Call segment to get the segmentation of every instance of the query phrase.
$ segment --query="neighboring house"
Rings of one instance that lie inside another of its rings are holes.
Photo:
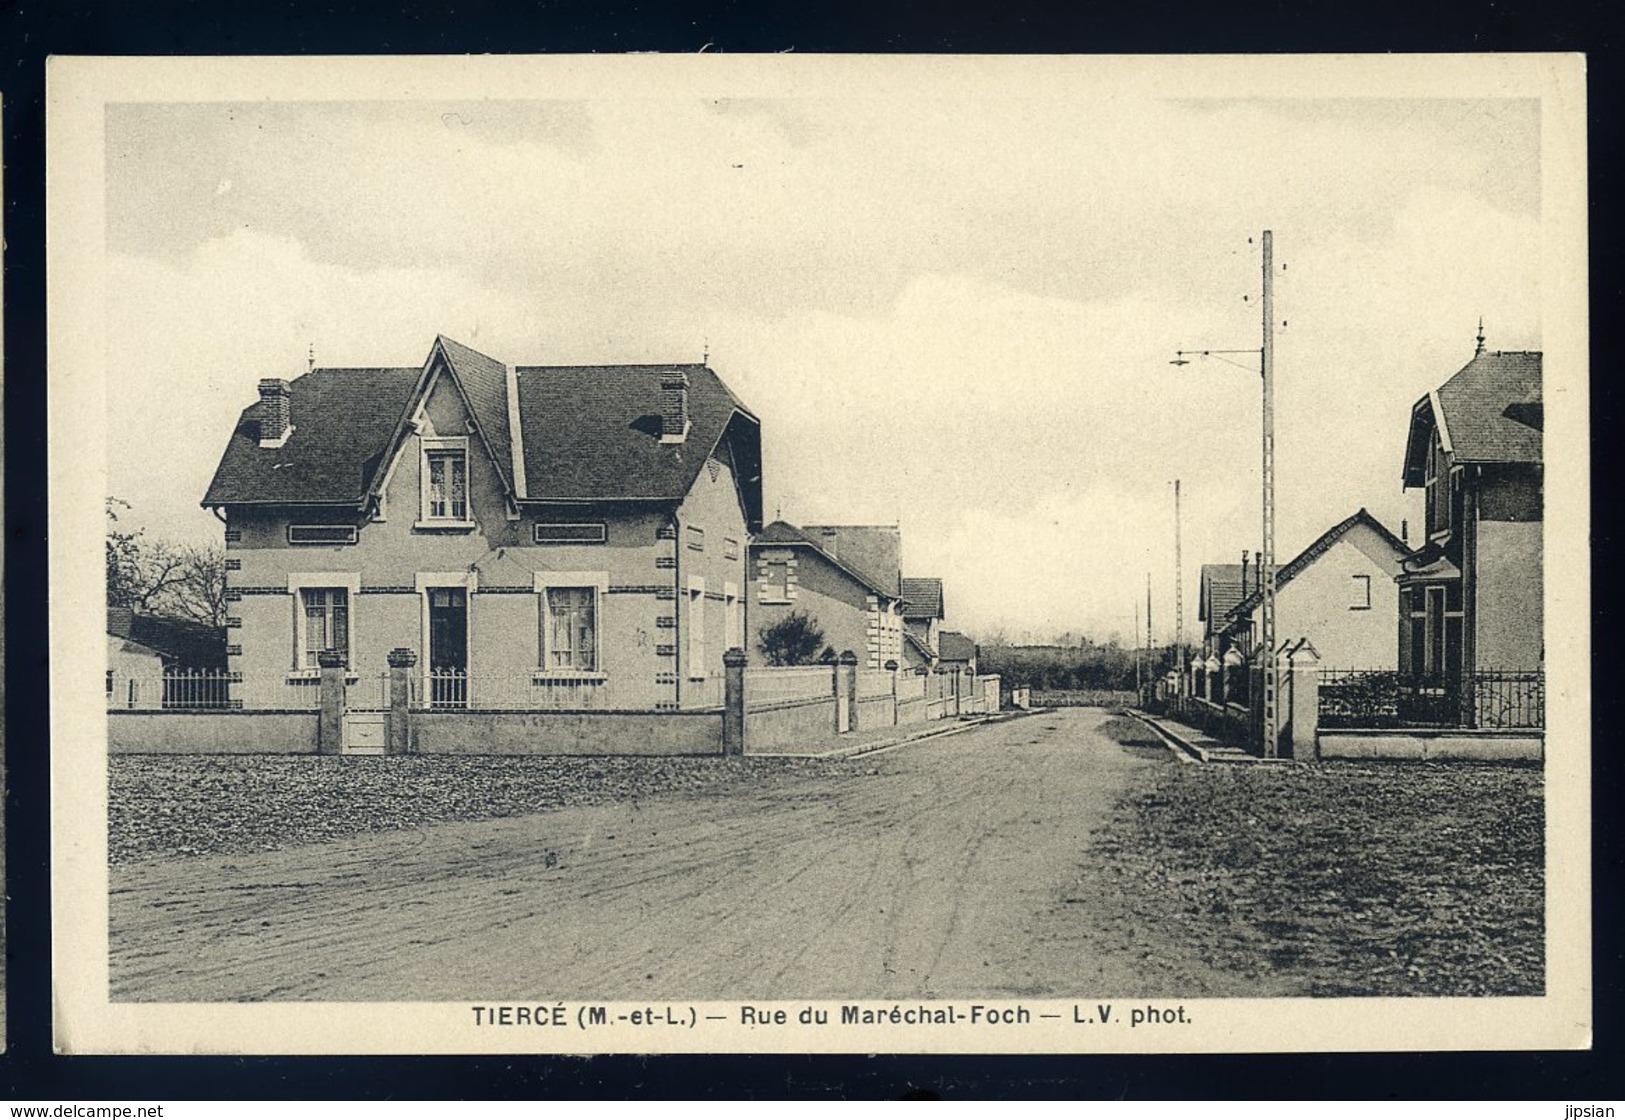
[[[839,541],[834,527],[801,528],[779,519],[766,527],[750,542],[750,605],[753,647],[760,653],[758,634],[794,612],[804,612],[823,630],[826,644],[837,653],[851,650],[864,666],[879,669],[890,661],[902,662],[903,628],[897,576],[885,579],[885,550],[861,551],[853,545],[857,527],[842,527]],[[895,566],[897,530],[889,529],[893,544],[890,554]]]
[[[164,686],[165,672],[215,678],[206,692],[218,692],[227,663],[225,632],[217,627],[194,621],[139,614],[128,608],[108,607],[106,689],[108,703],[123,707],[156,706],[178,698],[174,686]]]
[[[1326,668],[1393,669],[1395,664],[1394,636],[1398,622],[1398,594],[1395,581],[1408,550],[1403,542],[1363,508],[1325,532],[1296,557],[1275,571],[1277,641],[1308,639]],[[1262,588],[1255,586],[1229,611],[1226,623],[1219,628],[1216,655],[1234,647],[1249,659],[1262,628]]]
[[[906,634],[913,639],[911,652],[905,648],[911,667],[920,667],[917,661],[923,661],[927,667],[933,664],[937,654],[942,623],[945,618],[943,584],[942,579],[931,577],[905,577],[900,580],[901,591],[904,602],[902,612]]]
[[[1403,487],[1424,489],[1426,543],[1406,558],[1399,585],[1401,615],[1398,661],[1401,673],[1413,682],[1468,695],[1474,674],[1489,670],[1531,671],[1543,665],[1543,580],[1542,353],[1522,351],[1484,352],[1481,339],[1475,358],[1438,389],[1417,401],[1412,410],[1403,473]]]
[[[1227,616],[1247,594],[1248,567],[1244,564],[1203,564],[1200,570],[1198,620],[1203,623],[1204,649],[1214,649],[1214,641],[1228,620]]]
[[[323,650],[341,656],[352,678],[383,673],[394,648],[415,650],[425,693],[439,706],[578,707],[647,710],[719,704],[723,650],[743,643],[746,540],[761,524],[760,423],[706,365],[511,366],[440,336],[420,368],[316,369],[292,381],[263,380],[259,403],[243,411],[203,502],[225,521],[231,666],[247,707],[276,706],[287,688],[315,679]]]
[[[953,631],[944,630],[939,633],[937,670],[942,680],[942,695],[946,698],[953,698],[957,703],[953,710],[958,711],[957,701],[971,697],[977,668],[977,648],[973,640],[965,634]]]

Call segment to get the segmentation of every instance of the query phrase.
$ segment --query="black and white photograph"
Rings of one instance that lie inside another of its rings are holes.
[[[52,60],[49,168],[53,867],[57,1047],[71,1053],[851,1051],[1070,1052],[1572,1048],[1590,1045],[1588,405],[1584,63],[1577,55],[1132,58],[835,56]]]

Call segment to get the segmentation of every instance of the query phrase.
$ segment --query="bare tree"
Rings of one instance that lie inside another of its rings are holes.
[[[223,628],[225,624],[225,560],[223,546],[177,545],[147,537],[142,529],[131,530],[120,527],[120,513],[129,511],[129,504],[111,496],[106,501],[107,530],[106,534],[107,605],[129,608],[139,613],[184,618]]]

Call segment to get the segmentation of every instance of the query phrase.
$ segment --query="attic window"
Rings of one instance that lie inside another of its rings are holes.
[[[605,543],[607,536],[606,523],[539,523],[533,526],[533,542],[539,544],[568,543]]]
[[[467,438],[463,437],[436,439],[424,439],[423,444],[422,516],[425,521],[462,523],[469,521]]]
[[[358,532],[355,526],[347,525],[288,525],[287,530],[287,540],[290,545],[352,545],[357,543]]]

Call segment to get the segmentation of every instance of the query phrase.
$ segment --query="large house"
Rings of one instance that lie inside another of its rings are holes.
[[[384,673],[392,649],[413,650],[425,693],[436,706],[565,707],[653,710],[712,706],[720,703],[724,649],[744,644],[747,540],[761,525],[760,423],[705,365],[512,366],[440,336],[420,368],[315,369],[294,380],[262,380],[259,401],[242,412],[204,499],[226,525],[230,666],[245,707],[275,707],[317,675],[323,651],[341,658],[353,680]]]
[[[1471,720],[1474,676],[1487,671],[1534,671],[1543,665],[1543,580],[1542,353],[1526,351],[1484,351],[1481,338],[1474,358],[1438,389],[1417,401],[1412,409],[1403,470],[1404,488],[1424,490],[1426,541],[1405,559],[1399,585],[1401,617],[1398,659],[1401,674],[1416,684],[1442,688],[1464,700],[1462,712]]]
[[[759,647],[759,633],[795,612],[806,614],[823,631],[826,644],[836,653],[852,651],[863,665],[877,670],[902,659],[903,626],[897,566],[900,548],[897,528],[878,526],[796,526],[780,519],[767,526],[750,544],[750,606],[753,644]]]
[[[1392,669],[1395,665],[1394,637],[1398,620],[1398,597],[1395,582],[1409,548],[1363,507],[1322,534],[1288,563],[1275,570],[1277,641],[1308,639],[1326,668]],[[1233,648],[1250,661],[1262,628],[1262,587],[1255,565],[1245,593],[1227,612],[1217,630],[1218,644],[1211,652],[1220,655]]]

